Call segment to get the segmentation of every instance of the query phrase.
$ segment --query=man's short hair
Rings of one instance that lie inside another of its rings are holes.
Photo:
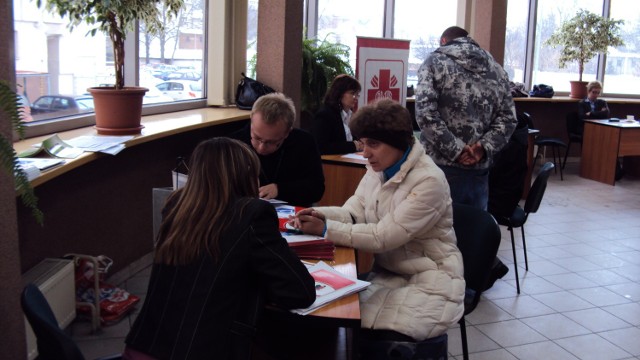
[[[293,127],[295,119],[295,107],[292,100],[281,93],[272,93],[261,96],[257,99],[252,108],[251,115],[258,112],[262,115],[262,120],[267,124],[271,125],[281,121],[289,128]]]
[[[587,91],[589,92],[594,88],[602,90],[603,87],[601,82],[599,81],[592,81],[587,84]]]
[[[447,43],[457,38],[463,37],[467,37],[469,34],[466,30],[457,26],[453,26],[448,28],[442,33],[441,38],[445,39],[445,43]]]

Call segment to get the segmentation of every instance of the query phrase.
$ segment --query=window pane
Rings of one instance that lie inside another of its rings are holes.
[[[256,77],[255,69],[256,65],[255,62],[256,60],[255,55],[257,51],[257,44],[258,10],[258,0],[249,0],[248,3],[247,26],[247,52],[246,56],[247,62],[247,76],[254,78]]]
[[[517,82],[524,83],[524,71],[526,55],[527,41],[527,32],[528,14],[529,0],[508,0],[506,31],[505,46],[504,68],[512,81]]]
[[[417,71],[419,67],[429,54],[439,46],[439,42],[440,36],[445,29],[456,24],[457,1],[426,0],[395,0],[394,34],[394,38],[411,40],[408,76],[408,86],[417,84]]]
[[[575,0],[571,1],[539,0],[537,10],[536,39],[534,51],[533,72],[532,80],[533,84],[551,84],[556,92],[560,91],[567,92],[571,89],[569,81],[577,81],[579,77],[577,63],[567,64],[566,68],[560,69],[558,64],[561,48],[547,46],[543,44],[556,29],[560,27],[562,22],[575,16],[578,9],[584,9],[598,14],[602,14],[603,0]],[[583,80],[588,81],[595,80],[597,71],[597,56],[585,65]]]
[[[329,41],[341,43],[350,47],[350,63],[353,69],[356,70],[356,49],[357,41],[356,36],[377,37],[383,37],[384,4],[384,0],[318,0],[318,33],[317,38],[322,40],[326,38]]]
[[[185,5],[174,19],[164,19],[165,32],[158,35],[150,35],[146,33],[144,23],[140,25],[139,63],[140,67],[139,85],[151,89],[145,97],[145,103],[157,103],[186,100],[194,100],[204,96],[202,91],[179,91],[170,89],[195,88],[201,89],[204,78],[204,64],[206,5],[205,0],[185,0]],[[168,10],[162,8],[160,13],[167,14]],[[167,82],[172,82],[165,86],[161,85]]]
[[[71,33],[67,27],[68,21],[38,8],[33,0],[14,0],[14,23],[16,50],[15,54],[16,78],[19,92],[27,98],[32,108],[32,116],[34,121],[93,112],[93,102],[86,90],[89,87],[104,83],[113,83],[113,69],[107,62],[107,40],[101,32],[93,36],[85,36],[89,28],[83,25],[79,26]]]
[[[611,18],[618,20],[624,20],[621,33],[626,46],[610,49],[607,56],[606,67],[606,73],[604,79],[604,89],[607,93],[626,94],[638,94],[638,85],[640,82],[640,26],[640,13],[637,9],[639,4],[634,0],[611,0]]]

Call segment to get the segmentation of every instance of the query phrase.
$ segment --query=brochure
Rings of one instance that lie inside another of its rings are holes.
[[[316,300],[310,307],[302,309],[295,309],[290,311],[299,314],[306,315],[331,302],[362,290],[369,286],[369,282],[359,280],[356,278],[351,278],[337,271],[329,265],[320,260],[318,263],[308,268],[309,272],[315,280],[316,296]]]
[[[65,160],[56,158],[55,159],[47,158],[19,158],[18,160],[20,165],[24,167],[31,166],[35,167],[41,171],[47,170],[65,163]]]
[[[26,150],[17,155],[20,157],[31,157],[40,154],[42,151],[54,157],[63,158],[75,158],[82,154],[84,150],[74,147],[60,139],[56,133],[32,149]]]

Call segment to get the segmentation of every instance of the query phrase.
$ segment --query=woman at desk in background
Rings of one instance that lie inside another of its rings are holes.
[[[345,74],[340,74],[334,79],[324,98],[324,103],[315,115],[313,120],[312,131],[322,155],[329,154],[342,154],[351,153],[362,150],[362,144],[358,141],[354,139],[349,128],[349,123],[355,106],[360,95],[361,86],[355,78]]]
[[[206,358],[227,359],[248,358],[257,311],[262,308],[262,301],[287,309],[307,307],[315,300],[314,280],[280,234],[276,212],[272,205],[258,198],[258,180],[260,164],[256,154],[245,144],[228,138],[214,138],[200,143],[191,156],[187,185],[171,194],[163,211],[163,220],[159,232],[147,296],[144,304],[127,338],[124,359]]]
[[[368,159],[367,171],[353,196],[341,207],[318,207],[301,210],[289,223],[306,233],[324,236],[337,244],[375,253],[374,266],[367,279],[373,283],[360,294],[362,335],[362,359],[379,359],[373,354],[387,351],[394,341],[414,343],[428,341],[439,344],[443,342],[446,357],[446,331],[463,316],[465,287],[462,257],[457,245],[452,216],[452,203],[449,186],[443,172],[414,140],[411,118],[407,109],[393,100],[385,99],[360,108],[350,123],[351,132],[364,143],[363,156]]]
[[[598,81],[592,81],[587,84],[588,97],[580,101],[578,105],[578,115],[581,120],[590,119],[606,119],[610,117],[610,111],[606,101],[598,98],[602,91],[602,84]]]

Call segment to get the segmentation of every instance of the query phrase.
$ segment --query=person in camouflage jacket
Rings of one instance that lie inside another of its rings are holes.
[[[472,205],[486,210],[488,195],[488,174],[493,158],[507,143],[516,126],[515,106],[511,95],[508,75],[489,53],[483,49],[469,36],[467,31],[458,27],[450,27],[442,34],[440,47],[430,54],[419,69],[416,93],[416,119],[421,129],[420,139],[426,151],[443,170],[451,187],[451,194],[454,202]]]

